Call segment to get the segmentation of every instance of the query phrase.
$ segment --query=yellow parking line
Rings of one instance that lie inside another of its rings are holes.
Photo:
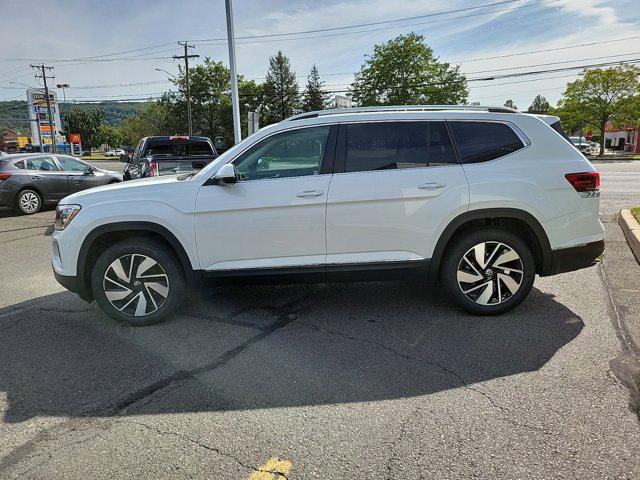
[[[265,464],[260,467],[245,480],[284,480],[286,475],[288,474],[292,466],[291,462],[287,460],[282,460],[276,457],[271,457]]]

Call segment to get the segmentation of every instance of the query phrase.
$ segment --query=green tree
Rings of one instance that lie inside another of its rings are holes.
[[[324,84],[320,79],[320,75],[316,66],[314,63],[308,77],[307,84],[303,93],[302,96],[301,110],[305,112],[325,109],[329,101],[329,94],[323,90]]]
[[[99,131],[99,140],[101,144],[105,144],[112,148],[118,147],[122,145],[122,137],[117,127],[112,127],[105,124],[101,124]]]
[[[510,108],[516,110],[518,109],[513,100],[509,99],[508,99],[504,104],[505,107]]]
[[[280,50],[275,56],[270,57],[269,62],[269,68],[263,86],[263,108],[261,116],[261,122],[266,125],[280,121],[294,114],[299,110],[300,98],[299,89],[295,73],[291,70],[290,61]]]
[[[638,79],[640,72],[640,68],[628,65],[605,69],[593,69],[587,70],[581,74],[581,78],[569,83],[563,95],[562,106],[569,112],[579,112],[586,125],[590,125],[600,130],[600,139],[604,139],[605,130],[608,123],[615,125],[624,125],[631,122],[638,116],[635,112],[636,99],[640,94],[640,83]],[[600,156],[604,154],[604,141],[601,141]]]
[[[550,110],[550,105],[546,98],[538,94],[534,99],[531,105],[528,109],[528,113],[547,114]]]
[[[157,135],[164,135],[183,132],[177,132],[173,130],[174,112],[172,106],[164,100],[149,101],[139,112],[138,115],[126,118],[121,124],[116,127],[116,131],[122,145],[135,146],[143,137]]]
[[[233,126],[231,102],[230,70],[221,62],[206,58],[203,63],[190,68],[190,90],[194,133],[206,136],[229,145],[233,145]],[[163,126],[176,134],[186,134],[188,130],[186,95],[186,82],[184,72],[180,67],[178,76],[171,81],[178,87],[177,92],[167,92],[159,102],[171,113]],[[247,126],[246,121],[248,111],[260,111],[262,102],[262,94],[260,86],[253,81],[246,81],[240,74],[238,77],[241,115],[243,135],[246,135]]]
[[[83,146],[94,148],[101,145],[100,129],[104,122],[104,114],[101,108],[94,108],[89,110],[81,109],[76,107],[69,109],[66,115],[66,125],[70,133],[80,133]]]
[[[352,85],[351,96],[359,106],[430,104],[463,104],[467,102],[468,94],[466,78],[459,71],[459,67],[452,67],[447,63],[440,62],[432,50],[424,41],[424,37],[413,32],[407,35],[401,35],[385,44],[374,45],[373,54],[366,58]]]

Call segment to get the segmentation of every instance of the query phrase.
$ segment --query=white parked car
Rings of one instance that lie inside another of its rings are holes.
[[[586,155],[591,155],[594,153],[591,144],[583,137],[569,137],[573,145],[579,150]]]
[[[437,279],[453,301],[473,314],[499,314],[519,305],[529,293],[536,274],[546,276],[591,266],[604,250],[604,230],[599,218],[599,173],[560,133],[557,117],[524,114],[500,107],[425,107],[346,108],[302,114],[265,128],[229,150],[199,172],[175,177],[136,180],[67,196],[57,208],[51,260],[57,281],[89,302],[94,299],[109,316],[138,325],[154,323],[175,311],[187,291],[206,281],[214,284],[399,279]]]
[[[119,156],[124,155],[127,153],[122,149],[112,149],[114,150],[110,150],[104,153],[104,156],[109,157],[121,157]]]

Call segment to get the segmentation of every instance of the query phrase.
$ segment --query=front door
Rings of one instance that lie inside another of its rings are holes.
[[[44,201],[57,201],[67,195],[67,182],[66,175],[60,171],[52,156],[46,155],[29,156],[25,160],[25,168],[33,186],[39,190],[44,196]]]
[[[57,158],[61,171],[66,175],[67,181],[67,189],[69,194],[97,186],[101,185],[101,178],[95,175],[91,167],[88,165],[72,157],[63,155],[58,155]]]
[[[307,267],[323,268],[326,252],[325,230],[326,200],[331,176],[326,165],[333,157],[335,130],[331,136],[331,126],[319,126],[291,130],[274,134],[259,141],[232,160],[238,172],[238,183],[227,185],[204,185],[199,191],[196,202],[196,238],[201,268],[213,273],[237,270],[256,270]]]
[[[462,168],[458,162],[444,121],[385,122],[353,123],[341,125],[335,171],[330,188],[327,209],[327,266],[343,264],[364,264],[405,263],[428,260],[432,254],[439,231],[450,219],[466,210],[468,203],[468,184]]]

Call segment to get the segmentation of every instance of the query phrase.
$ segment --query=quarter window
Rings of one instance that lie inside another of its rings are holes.
[[[453,121],[449,123],[461,160],[466,163],[474,163],[492,160],[516,151],[524,147],[523,142],[508,124],[492,122],[475,122]]]
[[[412,168],[445,165],[457,162],[444,122],[376,122],[372,123],[353,124],[347,125],[345,171],[349,172]]]
[[[330,126],[312,127],[279,133],[262,140],[241,155],[234,161],[240,180],[256,180],[272,178],[280,178],[315,175],[320,173],[321,164],[329,135]]]

